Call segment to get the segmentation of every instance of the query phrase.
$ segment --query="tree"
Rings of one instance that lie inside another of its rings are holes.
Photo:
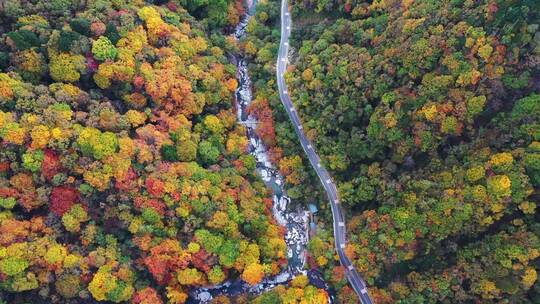
[[[509,177],[505,175],[496,175],[489,178],[488,178],[487,184],[488,192],[492,194],[497,198],[506,197],[511,195],[511,181]]]
[[[15,257],[6,257],[0,261],[0,271],[4,274],[9,276],[13,276],[23,272],[29,265],[28,261],[25,260],[21,258]]]
[[[222,283],[225,278],[225,275],[222,270],[219,266],[214,266],[208,273],[208,279],[210,283],[216,285]]]
[[[146,287],[146,288],[140,290],[135,293],[133,297],[132,302],[134,304],[161,304],[163,303],[159,295],[156,291],[156,290],[150,287]]]
[[[525,166],[529,176],[531,179],[532,183],[536,186],[540,185],[540,142],[532,142],[528,147],[530,152],[526,153],[524,158]]]
[[[75,189],[68,186],[59,186],[52,189],[50,199],[50,209],[57,215],[62,216],[72,208],[74,204],[78,203],[80,199],[79,192]]]
[[[84,208],[81,204],[74,204],[70,209],[70,210],[62,215],[62,222],[67,231],[72,232],[79,232],[81,223],[89,220],[88,214]]]
[[[280,160],[279,165],[280,172],[285,176],[287,182],[293,185],[297,185],[301,183],[304,179],[303,165],[301,159],[297,154],[292,157],[285,157]]]
[[[80,79],[80,74],[85,68],[84,64],[85,58],[79,55],[71,55],[67,53],[62,53],[58,55],[53,55],[50,60],[49,71],[51,77],[56,81],[63,82],[67,82],[71,83],[76,82]]]
[[[195,159],[197,155],[197,144],[190,140],[183,140],[185,141],[180,141],[176,147],[176,152],[180,161],[187,162],[195,160]]]
[[[201,16],[191,16],[179,1],[152,5],[137,5],[104,1],[87,6],[73,5],[72,0],[54,0],[49,2],[11,1],[3,6],[0,57],[0,98],[0,294],[26,303],[40,297],[44,302],[76,302],[80,296],[86,301],[114,303],[185,303],[191,290],[197,286],[219,284],[241,274],[249,264],[265,262],[263,276],[277,274],[285,265],[283,232],[272,219],[269,195],[254,173],[255,161],[247,152],[245,130],[238,126],[235,110],[231,105],[237,85],[234,66],[228,62],[223,47],[237,48],[237,44],[214,28],[210,37],[207,28],[213,18],[235,23],[243,9],[242,3],[227,0],[212,7],[201,2]]]
[[[47,65],[43,55],[33,49],[27,49],[29,50],[22,51],[16,54],[15,58],[12,60],[14,64],[17,68],[18,73],[26,80],[34,82],[40,80],[42,76],[46,73],[47,69]]]
[[[247,265],[242,274],[242,279],[251,285],[255,285],[259,283],[262,279],[264,276],[264,269],[262,265],[258,263],[252,263]]]
[[[23,163],[23,167],[33,172],[37,172],[41,169],[42,163],[44,159],[44,155],[43,151],[39,150],[35,150],[37,151],[31,151],[28,153],[23,154],[22,159]]]
[[[35,149],[41,149],[45,148],[50,139],[51,135],[47,126],[39,125],[31,129],[30,135],[32,139],[31,147]]]
[[[219,118],[214,115],[206,115],[203,122],[205,127],[210,133],[215,134],[221,135],[224,131],[224,127],[222,123]]]
[[[114,60],[116,57],[118,52],[116,48],[108,38],[104,36],[100,36],[98,39],[93,42],[92,47],[92,52],[95,58],[102,61],[109,60]]]
[[[29,49],[33,47],[36,47],[40,45],[39,39],[35,33],[31,31],[27,30],[17,30],[19,31],[9,32],[6,36],[12,41],[16,48],[22,51]]]
[[[117,151],[118,145],[118,141],[117,137],[114,133],[110,132],[102,132],[97,129],[93,128],[84,128],[80,133],[77,139],[77,143],[80,147],[83,153],[90,155],[97,159],[101,159],[112,154]]]
[[[177,277],[180,284],[185,285],[196,285],[201,284],[203,279],[202,275],[197,269],[191,268],[186,268],[188,269],[181,270],[178,272]]]
[[[220,152],[218,148],[213,145],[210,141],[201,141],[203,142],[199,143],[198,150],[198,155],[201,160],[202,163],[206,165],[211,165],[216,163],[220,154]]]
[[[63,297],[68,299],[77,297],[81,289],[81,281],[79,276],[71,274],[63,274],[55,283],[55,288]]]

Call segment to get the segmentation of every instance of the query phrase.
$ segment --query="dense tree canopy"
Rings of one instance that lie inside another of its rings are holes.
[[[221,27],[236,24],[243,9],[237,2],[201,3],[169,2],[165,5],[153,5],[139,1],[13,1],[1,3],[0,78],[0,298],[1,303],[24,303],[42,298],[49,303],[81,303],[95,300],[117,303],[184,303],[191,288],[221,283],[228,279],[242,279],[253,285],[265,277],[276,274],[286,267],[284,233],[272,217],[268,190],[256,175],[253,157],[248,154],[245,128],[236,124],[233,94],[236,88],[235,67],[226,59]]]
[[[536,303],[538,299],[536,274],[538,239],[536,208],[539,182],[538,157],[539,125],[538,64],[540,56],[539,7],[537,1],[326,1],[291,1],[293,24],[289,69],[285,76],[290,94],[301,117],[306,135],[314,142],[323,161],[336,180],[345,211],[350,241],[345,250],[370,286],[370,292],[377,303],[496,302],[503,300]],[[284,151],[279,166],[291,194],[309,203],[316,197],[318,181],[310,169],[276,93],[273,62],[278,41],[269,35],[279,16],[271,2],[260,10],[249,28],[250,34],[243,46],[256,62],[251,66],[257,94],[272,104],[278,151]],[[310,266],[324,268],[326,277],[338,290],[338,301],[345,303],[354,295],[334,254],[330,211],[324,205],[319,209],[329,225],[319,224],[318,234],[310,241]],[[319,195],[318,199],[323,203],[327,197]]]
[[[285,230],[274,221],[269,190],[257,176],[255,159],[249,154],[245,127],[237,124],[233,96],[238,85],[229,54],[241,52],[249,62],[254,99],[247,111],[259,120],[255,131],[269,150],[270,159],[286,180],[285,188],[294,203],[320,202],[317,229],[309,241],[308,267],[320,269],[336,294],[336,303],[357,303],[335,253],[330,211],[316,176],[311,170],[277,94],[275,63],[279,38],[279,0],[260,1],[245,38],[238,42],[229,33],[245,11],[243,2],[230,0],[112,1],[53,0],[49,1],[7,0],[0,4],[0,303],[43,301],[53,303],[185,303],[192,289],[237,279],[253,285],[287,268]],[[285,77],[305,130],[337,184],[346,217],[348,243],[345,251],[369,285],[369,292],[376,303],[536,303],[540,301],[539,267],[540,248],[537,206],[540,186],[540,33],[538,0],[455,0],[289,1],[294,22],[289,67]],[[212,303],[327,303],[328,292],[312,285],[304,275],[261,295],[217,296]]]

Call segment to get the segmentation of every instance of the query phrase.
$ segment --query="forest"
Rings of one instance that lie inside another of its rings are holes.
[[[279,0],[261,0],[247,27],[247,37],[237,42],[230,33],[247,11],[242,0],[112,0],[7,0],[0,3],[0,303],[132,303],[136,304],[187,303],[193,290],[238,279],[252,286],[287,269],[286,230],[272,216],[272,194],[258,175],[244,126],[237,123],[234,94],[238,86],[232,54],[242,53],[249,61],[254,100],[248,110],[259,122],[256,132],[267,147],[273,163],[285,178],[287,192],[295,205],[318,204],[317,228],[308,245],[308,269],[322,272],[330,289],[314,286],[304,274],[261,294],[219,295],[211,301],[220,304],[327,303],[331,294],[336,303],[359,303],[335,252],[331,213],[326,196],[297,139],[277,93],[275,65],[280,35]],[[540,2],[534,0],[306,0],[289,2],[293,24],[287,83],[305,130],[337,184],[345,215],[348,234],[347,254],[367,283],[374,303],[540,303],[540,214],[536,209],[540,196]]]
[[[237,123],[233,96],[237,86],[235,67],[227,56],[237,50],[236,42],[227,34],[244,12],[243,2],[229,1],[98,1],[60,0],[45,1],[10,0],[0,3],[0,280],[0,303],[133,303],[140,304],[185,303],[192,289],[238,279],[253,285],[287,267],[284,228],[277,224],[271,213],[272,201],[268,190],[255,172],[255,159],[247,153],[248,142],[245,128]],[[327,301],[326,291],[310,286],[305,277],[299,277],[276,293],[262,296],[288,302],[304,299],[317,299],[319,304]],[[239,297],[237,303],[247,303],[253,294]],[[228,303],[229,299],[221,297],[215,303]]]
[[[460,0],[438,1],[422,0],[334,1],[291,1],[293,31],[287,79],[290,94],[300,115],[307,136],[314,142],[323,162],[336,180],[347,217],[349,243],[346,249],[356,268],[366,280],[374,303],[539,303],[540,285],[537,279],[540,250],[537,204],[540,192],[540,2],[527,0]],[[332,220],[324,193],[299,144],[277,95],[270,54],[275,53],[280,36],[268,35],[279,20],[278,3],[269,3],[254,24],[250,40],[245,46],[247,53],[255,45],[253,71],[258,96],[269,100],[275,121],[277,150],[285,152],[278,166],[286,177],[290,193],[305,203],[316,201],[321,203],[321,222],[317,234],[310,242],[310,267],[323,269],[326,278],[336,290],[338,303],[358,303],[333,250]]]

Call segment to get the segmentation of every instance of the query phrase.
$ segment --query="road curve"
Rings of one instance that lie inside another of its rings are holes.
[[[287,86],[284,79],[284,73],[286,69],[288,61],[289,37],[291,32],[292,20],[288,8],[288,4],[287,0],[281,0],[281,37],[276,67],[278,87],[280,98],[293,125],[296,133],[313,169],[315,170],[326,192],[330,202],[333,219],[333,223],[335,246],[341,263],[345,269],[346,276],[352,287],[358,295],[362,304],[369,304],[373,303],[367,291],[367,285],[344,252],[346,241],[346,232],[345,219],[340,204],[336,186],[325,167],[321,164],[321,160],[317,153],[313,145],[304,134],[302,125],[297,112],[290,98]]]

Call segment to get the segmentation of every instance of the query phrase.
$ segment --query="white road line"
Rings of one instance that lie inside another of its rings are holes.
[[[344,222],[340,222],[339,221],[338,226],[343,227],[345,226]]]
[[[288,94],[288,91],[283,91],[284,94]]]

